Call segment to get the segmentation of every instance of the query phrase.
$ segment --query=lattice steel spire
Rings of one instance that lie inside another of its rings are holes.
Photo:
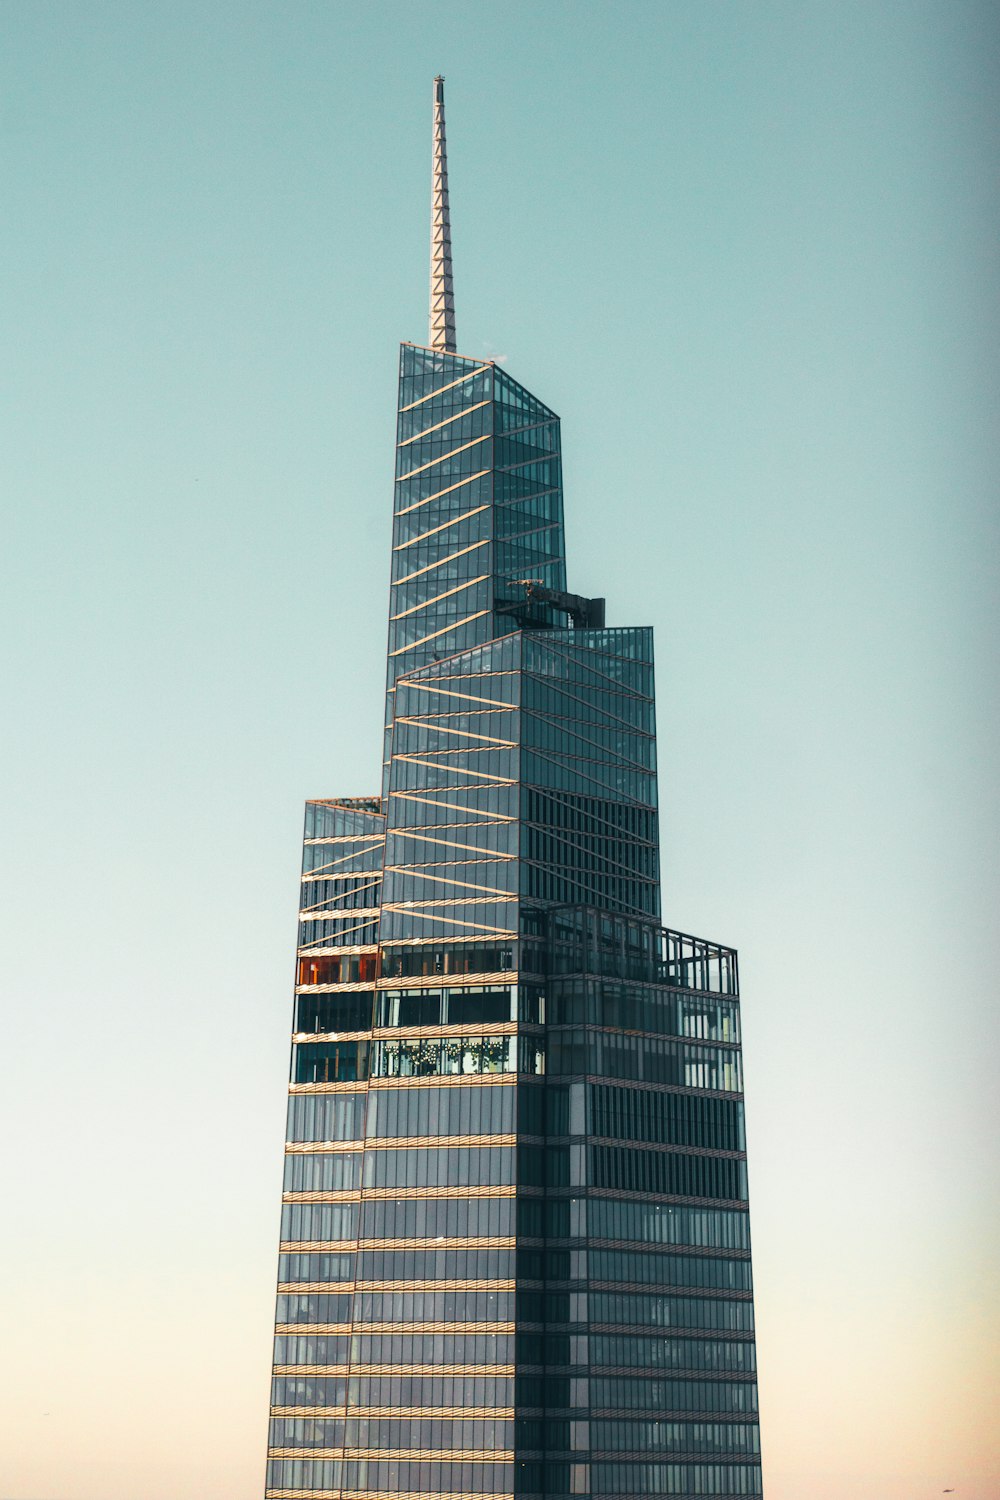
[[[456,352],[456,336],[444,108],[444,78],[439,75],[434,79],[433,139],[429,343],[431,348],[452,353]]]

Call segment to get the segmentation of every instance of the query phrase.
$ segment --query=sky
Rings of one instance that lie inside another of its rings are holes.
[[[769,1500],[919,1500],[953,1486],[960,1500],[997,1500],[997,1452],[997,674],[998,16],[973,0],[542,3],[7,3],[0,10],[3,235],[0,474],[6,519],[0,633],[3,674],[2,1126],[3,1182],[0,1496],[13,1500],[248,1500],[262,1492],[301,815],[305,797],[371,793],[379,777],[397,342],[426,340],[431,78],[446,74],[459,352],[498,359],[563,417],[570,589],[608,596],[609,623],[655,626],[666,921],[740,950],[765,1492]]]

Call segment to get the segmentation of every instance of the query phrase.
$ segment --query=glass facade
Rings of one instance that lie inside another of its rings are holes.
[[[736,954],[730,949],[661,926],[652,632],[642,627],[600,628],[583,620],[566,589],[559,418],[495,364],[405,344],[401,349],[383,777],[379,797],[309,802],[306,813],[266,1494],[269,1500],[341,1496],[760,1496],[761,1480]]]

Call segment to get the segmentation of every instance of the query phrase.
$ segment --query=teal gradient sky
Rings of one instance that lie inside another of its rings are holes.
[[[608,596],[609,622],[656,626],[667,921],[740,948],[767,1500],[996,1499],[997,1279],[996,1275],[998,380],[998,10],[987,3],[715,3],[85,3],[7,2],[0,12],[3,235],[0,469],[7,537],[2,613],[5,1041],[0,1069],[4,1151],[0,1496],[13,1500],[257,1500],[262,1488],[302,800],[378,788],[398,340],[425,341],[431,76],[446,74],[459,351],[498,359],[563,416],[570,588]]]

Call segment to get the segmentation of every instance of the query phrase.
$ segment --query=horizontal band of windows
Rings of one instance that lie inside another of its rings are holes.
[[[664,1144],[644,1145],[639,1148],[642,1154],[657,1158],[675,1156],[708,1160],[721,1159],[733,1162],[740,1162],[746,1159],[745,1151],[727,1146],[704,1143],[700,1141],[688,1142],[679,1140]],[[675,1091],[673,1097],[687,1101],[712,1104],[720,1103],[727,1104],[737,1102],[713,1096],[690,1093],[682,1093]],[[604,1136],[590,1139],[592,1150],[605,1149],[614,1151],[622,1149],[622,1137]]]
[[[353,1313],[354,1323],[379,1324],[429,1322],[460,1324],[486,1323],[512,1324],[515,1316],[515,1295],[513,1291],[475,1290],[450,1291],[434,1289],[417,1291],[383,1290],[359,1292],[355,1295]]]
[[[343,1367],[346,1373],[350,1351],[350,1332],[340,1335],[323,1334],[313,1331],[303,1334],[279,1334],[275,1335],[273,1360],[276,1375],[279,1367],[291,1366],[312,1367]]]
[[[388,1149],[410,1149],[489,1146],[497,1147],[519,1145],[523,1137],[511,1135],[463,1135],[441,1136],[436,1135],[387,1138],[378,1137],[381,1145]],[[286,1142],[285,1151],[286,1156],[305,1157],[344,1153],[357,1155],[368,1149],[363,1141],[348,1142],[324,1141],[305,1141],[301,1142]]]
[[[265,1490],[265,1500],[342,1500],[343,1492],[338,1488],[330,1489],[300,1488],[289,1489],[268,1486]],[[350,1500],[410,1500],[410,1491],[388,1491],[380,1489],[375,1491],[350,1491]],[[434,1500],[467,1500],[464,1494],[447,1494],[435,1492]]]
[[[354,951],[354,945],[360,943],[363,947],[375,941],[378,935],[378,922],[374,918],[358,923],[347,924],[330,922],[314,925],[308,932],[300,931],[297,951],[303,956],[337,952],[341,944],[350,951]]]
[[[306,1363],[274,1365],[274,1376],[318,1376],[356,1379],[362,1383],[372,1379],[396,1378],[406,1380],[425,1377],[431,1377],[450,1380],[472,1378],[497,1378],[514,1375],[514,1365],[454,1365],[443,1371],[436,1366],[408,1364],[402,1365],[368,1366],[362,1376],[352,1372],[347,1364],[327,1365]],[[518,1376],[519,1381],[524,1377]]]
[[[367,1041],[329,1041],[325,1042],[294,1042],[292,1049],[291,1070],[293,1084],[337,1083],[348,1084],[367,1080],[369,1074],[370,1052],[374,1044]]]
[[[594,1367],[600,1366],[624,1372],[641,1367],[653,1373],[661,1371],[694,1371],[724,1374],[753,1374],[756,1370],[756,1350],[752,1338],[736,1339],[700,1339],[689,1336],[657,1339],[638,1336],[614,1336],[601,1334],[591,1336],[591,1355]]]
[[[550,977],[548,985],[549,1020],[556,1025],[581,1024],[736,1045],[740,1042],[738,1001],[707,996],[694,996],[663,985],[632,983],[578,976],[571,978]],[[613,1109],[627,1107],[627,1102],[609,1101],[601,1108]],[[615,1127],[602,1132],[612,1136],[619,1133]],[[657,1136],[644,1135],[641,1139],[661,1139]]]
[[[431,1199],[425,1200],[403,1198],[367,1202],[362,1206],[361,1235],[362,1239],[432,1239],[438,1236],[478,1238],[508,1236],[516,1232],[516,1201],[511,1197],[471,1198],[463,1199]],[[301,1205],[304,1212],[312,1206]]]
[[[515,1263],[514,1251],[509,1249],[469,1249],[463,1244],[461,1248],[402,1250],[365,1250],[358,1258],[350,1251],[312,1251],[283,1253],[279,1259],[279,1291],[336,1290],[338,1283],[346,1283],[360,1290],[376,1290],[391,1282],[406,1290],[438,1285],[476,1288],[485,1282],[499,1291],[514,1286],[515,1264],[518,1276],[528,1275],[540,1282],[544,1264],[535,1250],[520,1249]]]
[[[288,1447],[270,1446],[267,1451],[269,1459],[311,1458],[328,1460],[347,1457],[352,1461],[362,1462],[371,1460],[396,1461],[414,1460],[440,1462],[502,1460],[514,1460],[514,1450],[512,1446],[505,1449],[502,1445],[480,1448],[423,1449],[415,1447],[394,1448],[353,1446],[349,1448],[324,1446],[312,1448],[293,1445]]]
[[[277,1405],[330,1406],[343,1413],[345,1408],[362,1408],[368,1413],[395,1415],[401,1406],[436,1415],[471,1407],[486,1407],[490,1412],[513,1407],[515,1386],[513,1376],[456,1376],[336,1377],[307,1375],[275,1377],[272,1386],[272,1403]]]
[[[590,1395],[592,1414],[607,1417],[617,1414],[628,1416],[637,1411],[652,1411],[658,1413],[694,1411],[710,1413],[756,1413],[758,1405],[757,1386],[755,1382],[718,1380],[685,1380],[632,1377],[612,1377],[592,1375],[590,1379]]]
[[[637,1366],[628,1364],[599,1366],[595,1361],[595,1348],[599,1336],[582,1332],[558,1332],[549,1327],[543,1332],[525,1331],[518,1327],[518,1358],[529,1364],[542,1363],[548,1366],[588,1368],[595,1381],[599,1370],[602,1378],[631,1373]],[[676,1408],[684,1410],[710,1411],[729,1410],[730,1390],[733,1384],[729,1371],[693,1380],[677,1380],[671,1367],[669,1384],[675,1388],[673,1400],[682,1403],[689,1399],[693,1404]],[[663,1367],[652,1366],[647,1372],[651,1375],[663,1375]],[[722,1394],[705,1394],[705,1390],[714,1389],[724,1387]]]
[[[504,1336],[515,1332],[514,1320],[491,1322],[486,1320],[454,1322],[433,1319],[400,1324],[396,1322],[354,1322],[327,1324],[321,1322],[275,1323],[275,1335],[289,1336],[314,1334],[335,1337],[348,1334],[354,1338],[380,1338],[402,1336],[419,1339],[425,1337],[463,1338],[473,1336]],[[352,1345],[351,1358],[354,1363],[356,1354],[363,1364],[367,1362],[363,1351],[358,1355],[356,1346]],[[433,1358],[433,1352],[425,1357]]]
[[[288,1087],[289,1095],[326,1094],[351,1093],[360,1086],[358,1082],[331,1083],[291,1083]],[[426,1080],[407,1078],[390,1079],[380,1078],[370,1078],[368,1082],[368,1091],[395,1089],[404,1089],[423,1086]],[[475,1081],[482,1086],[496,1086],[504,1081],[504,1074],[484,1074]],[[468,1080],[447,1076],[434,1079],[435,1084],[445,1087],[460,1085]]]
[[[624,919],[611,913],[577,907],[576,911],[557,911],[548,917],[542,912],[531,913],[533,935],[547,936],[546,950],[552,975],[600,976],[669,987],[693,1001],[692,1011],[712,1015],[711,999],[724,996],[732,1006],[731,1015],[738,1017],[738,988],[737,955],[734,950],[670,930]],[[739,1042],[738,1031],[730,1036],[708,1034],[711,1040]]]
[[[375,991],[370,983],[351,990],[298,992],[295,1004],[294,1034],[372,1030],[374,1018]]]
[[[364,1189],[364,1198],[376,1201],[397,1196],[400,1200],[424,1196],[430,1201],[445,1198],[464,1199],[476,1199],[484,1197],[510,1197],[515,1195],[514,1184],[478,1185],[461,1186],[457,1184],[415,1187],[409,1188],[404,1185],[397,1184],[385,1187],[373,1187]],[[339,1193],[335,1191],[308,1191],[282,1194],[283,1203],[307,1203],[360,1201],[361,1193]]]
[[[306,1295],[350,1295],[366,1293],[404,1294],[421,1293],[443,1293],[514,1292],[518,1284],[513,1280],[488,1281],[484,1279],[472,1280],[431,1280],[424,1278],[417,1280],[396,1279],[389,1288],[381,1281],[355,1281],[353,1276],[344,1281],[317,1281],[295,1280],[278,1283],[278,1294],[299,1297]]]
[[[752,1465],[677,1463],[619,1463],[593,1463],[590,1467],[593,1500],[604,1495],[652,1496],[671,1495],[723,1496],[728,1497],[762,1495],[761,1469]]]
[[[743,1107],[741,1101],[708,1096],[680,1085],[625,1081],[616,1086],[604,1085],[594,1080],[585,1091],[586,1114],[576,1118],[573,1133],[590,1135],[593,1144],[618,1145],[622,1140],[648,1142],[657,1152],[661,1145],[682,1152],[724,1152],[734,1158],[743,1154]],[[550,1082],[547,1088],[547,1134],[551,1137],[570,1135],[570,1092],[582,1086]],[[521,994],[527,997],[543,992],[539,982],[523,985]],[[549,1030],[552,1035],[561,1034],[550,1022]]]
[[[372,1076],[378,1078],[396,1078],[499,1073],[530,1075],[542,1075],[545,1070],[544,1040],[540,1037],[492,1035],[477,1038],[452,1036],[386,1040],[374,1043],[371,1064]]]
[[[353,1287],[356,1293],[379,1293],[388,1295],[431,1292],[463,1292],[476,1293],[486,1291],[491,1292],[515,1292],[518,1283],[513,1279],[489,1279],[485,1278],[454,1280],[422,1277],[414,1280],[397,1279],[389,1289],[382,1280],[356,1281]],[[297,1290],[293,1285],[284,1290]]]
[[[663,1295],[591,1292],[589,1298],[591,1328],[601,1325],[624,1326],[633,1325],[644,1329],[671,1328],[711,1329],[752,1332],[754,1328],[753,1302],[747,1299],[731,1300],[723,1298],[692,1298]],[[614,1359],[610,1356],[601,1363],[627,1363],[636,1361]],[[651,1339],[649,1353],[655,1353],[651,1346],[658,1341]],[[618,1341],[608,1340],[608,1348]]]
[[[590,1236],[594,1240],[624,1242],[622,1248],[651,1244],[745,1251],[749,1252],[749,1220],[746,1211],[711,1207],[700,1207],[614,1198],[552,1200],[545,1205],[548,1217],[546,1239]],[[534,1210],[536,1205],[525,1201],[524,1210]]]
[[[315,1284],[347,1283],[353,1285],[357,1272],[357,1256],[350,1252],[320,1252],[301,1254],[283,1254],[279,1256],[278,1291],[294,1289],[294,1284],[310,1283]]]
[[[615,1249],[591,1248],[588,1252],[588,1267],[592,1285],[612,1282],[705,1287],[749,1294],[753,1288],[750,1259],[720,1258],[705,1256],[679,1256]]]
[[[490,1024],[508,1023],[517,1020],[517,988],[515,984],[505,984],[502,988],[438,986],[425,989],[400,988],[379,991],[374,1016],[374,1028],[405,1028],[417,1026]]]
[[[372,1025],[370,1019],[364,1027],[353,1024],[338,1026],[333,1025],[324,1017],[328,1024],[314,1024],[293,1033],[292,1040],[297,1043],[334,1043],[338,1041],[355,1042],[362,1040],[386,1040],[399,1039],[418,1040],[427,1032],[433,1038],[495,1036],[509,1036],[518,1034],[518,1022],[516,1017],[492,1022],[480,1019],[464,1022],[450,1021],[439,1025],[422,1021],[404,1025]],[[533,1019],[530,1023],[541,1031],[539,1023]],[[509,997],[505,996],[508,1008],[510,1004]],[[352,1022],[357,1018],[348,1017]]]
[[[286,1137],[289,1142],[332,1142],[346,1140],[361,1140],[364,1136],[366,1093],[354,1091],[331,1094],[291,1094],[289,1099]]]
[[[290,1489],[269,1486],[265,1490],[265,1500],[342,1500],[343,1492],[340,1488],[330,1489],[298,1488]],[[411,1500],[411,1491],[390,1491],[380,1489],[372,1491],[350,1491],[350,1500]],[[435,1491],[433,1500],[468,1500],[464,1493],[449,1494]]]
[[[279,1247],[280,1253],[293,1253],[340,1252],[352,1250],[425,1250],[429,1247],[426,1237],[374,1238],[359,1241],[283,1241]],[[452,1249],[464,1251],[477,1249],[512,1248],[515,1243],[514,1236],[435,1236],[433,1248]]]
[[[376,986],[378,993],[413,988],[414,978],[419,977],[421,994],[429,990],[454,988],[456,976],[431,972],[424,975],[412,974],[389,978],[380,978]],[[463,980],[467,980],[470,987],[491,988],[499,984],[517,984],[519,976],[516,970],[506,969],[483,970],[477,973],[474,967],[468,973],[462,975]],[[415,949],[415,953],[434,953],[434,948],[424,947]]]
[[[314,1203],[296,1204],[283,1204],[281,1216],[281,1241],[304,1241],[341,1242],[357,1239],[359,1220],[359,1205],[355,1203]]]
[[[422,1137],[379,1138],[379,1144],[388,1149],[411,1149],[490,1146],[495,1147],[514,1146],[522,1143],[521,1138],[513,1135],[483,1136],[445,1136],[431,1135]],[[286,1156],[321,1156],[342,1151],[358,1154],[370,1148],[370,1143],[358,1142],[341,1143],[335,1142],[301,1142],[286,1144]]]
[[[678,1193],[667,1195],[656,1193],[643,1193],[628,1189],[621,1190],[603,1188],[592,1190],[595,1195],[599,1193],[602,1199],[611,1202],[625,1200],[640,1203],[660,1204],[671,1207],[690,1207],[728,1210],[746,1208],[746,1199],[727,1199]]]
[[[286,1153],[284,1166],[283,1191],[289,1193],[334,1191],[355,1191],[360,1188],[362,1179],[362,1154],[359,1146],[349,1153],[332,1152],[310,1153]]]
[[[506,1407],[495,1401],[476,1404],[418,1407],[409,1408],[408,1415],[421,1418],[469,1419],[481,1418],[505,1420],[515,1420],[515,1410],[513,1406]],[[344,1398],[325,1407],[310,1402],[303,1405],[272,1405],[270,1415],[274,1417],[295,1417],[344,1419]],[[400,1415],[398,1404],[380,1407],[365,1403],[365,1418],[394,1418]],[[340,1383],[346,1388],[346,1380]]]
[[[658,1151],[642,1150],[632,1146],[595,1145],[588,1148],[590,1184],[599,1189],[614,1189],[629,1193],[649,1193],[664,1197],[680,1196],[731,1201],[745,1201],[747,1197],[746,1161],[730,1157],[680,1152],[663,1149]]]
[[[385,1283],[406,1283],[412,1280],[427,1282],[459,1280],[487,1280],[503,1286],[510,1284],[521,1263],[513,1249],[463,1249],[367,1250],[359,1255],[357,1271],[359,1286],[368,1282]]]
[[[570,1381],[567,1377],[514,1376],[508,1373],[466,1374],[387,1374],[364,1376],[320,1373],[311,1369],[292,1374],[275,1374],[271,1391],[271,1403],[280,1407],[294,1406],[307,1411],[326,1406],[335,1417],[359,1409],[370,1416],[399,1416],[401,1408],[427,1416],[462,1416],[463,1410],[480,1409],[488,1416],[513,1416],[514,1400],[518,1410],[569,1407],[586,1403],[586,1379]]]
[[[427,1332],[379,1332],[336,1335],[314,1334],[313,1339],[341,1337],[349,1339],[348,1353],[340,1356],[338,1363],[349,1361],[352,1368],[371,1365],[392,1366],[425,1365],[435,1370],[438,1366],[467,1365],[486,1366],[513,1363],[516,1337],[511,1328],[505,1331]],[[293,1333],[278,1332],[277,1339],[310,1339],[309,1330],[299,1330]],[[518,1359],[523,1336],[518,1336]],[[276,1357],[275,1364],[290,1362]],[[530,1352],[540,1353],[540,1343],[537,1349],[533,1346]],[[541,1359],[531,1359],[531,1363],[543,1363]],[[307,1363],[297,1359],[294,1363]]]
[[[279,1294],[276,1301],[276,1324],[330,1324],[351,1323],[353,1308],[353,1292],[335,1293],[300,1293]]]
[[[345,1459],[308,1460],[302,1459],[269,1459],[267,1465],[267,1489],[370,1490],[374,1492],[429,1493],[441,1500],[453,1495],[458,1500],[469,1494],[513,1495],[514,1491],[514,1463],[401,1462]]]
[[[515,1168],[518,1163],[517,1149],[513,1146],[501,1146],[492,1141],[488,1145],[368,1150],[365,1156],[363,1181],[365,1188],[442,1188],[508,1186],[521,1179]]]
[[[269,1446],[283,1448],[344,1448],[385,1451],[414,1449],[429,1450],[477,1450],[486,1452],[513,1448],[514,1424],[512,1416],[401,1418],[391,1414],[385,1418],[344,1416],[342,1412],[336,1416],[274,1417],[270,1421]]]
[[[495,1085],[459,1081],[443,1088],[441,1083],[417,1084],[408,1088],[386,1085],[369,1093],[368,1138],[387,1138],[424,1137],[433,1134],[467,1136],[492,1136],[513,1134],[521,1128],[523,1122],[518,1116],[517,1089],[510,1083]]]
[[[651,1451],[758,1455],[760,1451],[759,1425],[755,1422],[720,1423],[661,1421],[616,1421],[607,1419],[590,1422],[590,1445],[595,1454],[603,1450],[610,1452],[633,1450],[640,1455]]]
[[[513,1236],[445,1236],[434,1236],[433,1248],[454,1249],[460,1251],[499,1248],[513,1248],[515,1241]],[[428,1249],[428,1240],[420,1235],[400,1238],[366,1238],[358,1243],[361,1250],[388,1250],[397,1251],[407,1249],[421,1251]]]
[[[549,1072],[553,1074],[585,1074],[595,1078],[624,1079],[718,1092],[742,1093],[742,1067],[740,1053],[735,1050],[617,1032],[588,1030],[552,1030],[549,1039]]]
[[[470,984],[499,972],[504,975],[504,982],[516,982],[517,974],[514,964],[514,951],[511,943],[487,944],[474,938],[465,941],[455,938],[445,945],[431,938],[427,943],[408,943],[384,948],[382,954],[382,976],[378,982],[378,988],[407,983],[418,976],[428,983],[453,984],[456,977],[461,976],[464,984]]]

